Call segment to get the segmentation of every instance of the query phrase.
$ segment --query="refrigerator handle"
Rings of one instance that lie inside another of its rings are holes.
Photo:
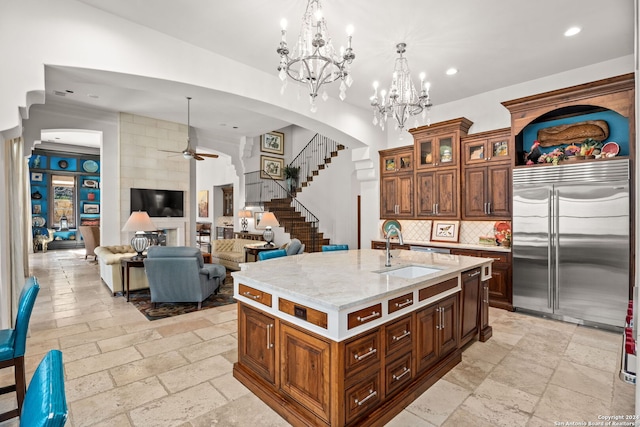
[[[554,228],[555,226],[554,235],[554,248],[555,266],[554,270],[555,274],[554,281],[554,288],[555,292],[554,299],[554,309],[559,309],[559,300],[560,294],[559,289],[560,285],[559,278],[559,265],[560,259],[559,248],[560,244],[559,221],[560,217],[559,216],[559,190],[555,189],[554,192]]]
[[[548,249],[547,260],[548,264],[547,273],[548,274],[547,283],[548,288],[547,291],[547,307],[552,310],[552,302],[553,268],[552,264],[553,260],[553,253],[552,249],[554,232],[553,223],[553,207],[554,201],[553,194],[553,190],[549,188],[548,207]]]

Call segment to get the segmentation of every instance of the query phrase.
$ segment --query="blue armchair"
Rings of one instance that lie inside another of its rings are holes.
[[[13,367],[15,380],[14,384],[0,388],[0,394],[3,394],[15,391],[17,400],[17,408],[4,413],[0,414],[0,422],[16,417],[21,413],[25,396],[26,390],[25,368],[24,357],[26,346],[26,337],[29,324],[30,318],[40,287],[35,277],[30,277],[25,284],[20,294],[18,310],[15,323],[15,329],[6,329],[0,330],[0,369]]]
[[[144,260],[145,270],[149,284],[151,296],[151,302],[155,304],[161,302],[197,302],[199,310],[203,301],[218,290],[220,285],[226,277],[226,268],[218,264],[204,264],[202,253],[198,248],[184,247],[151,246],[147,252],[147,256]]]

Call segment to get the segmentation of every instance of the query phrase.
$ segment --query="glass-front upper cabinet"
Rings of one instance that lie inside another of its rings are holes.
[[[475,138],[470,138],[462,141],[463,159],[465,165],[470,165],[491,162],[505,162],[510,160],[509,145],[509,135],[507,132],[505,135],[493,137]]]
[[[401,147],[403,148],[380,151],[381,161],[382,173],[386,175],[399,173],[412,172],[414,167],[413,162],[413,147]]]
[[[456,166],[457,162],[457,145],[453,142],[457,140],[455,134],[447,134],[447,135],[428,137],[421,139],[417,141],[419,157],[418,164],[419,169],[434,167]]]

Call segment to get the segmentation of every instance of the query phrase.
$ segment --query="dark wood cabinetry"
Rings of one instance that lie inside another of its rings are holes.
[[[462,166],[463,176],[462,186],[463,202],[462,218],[470,220],[497,219],[511,220],[511,181],[511,159],[509,146],[510,130],[506,128],[474,135],[462,139],[464,161]]]
[[[238,359],[245,365],[251,368],[252,371],[260,376],[271,384],[275,384],[276,376],[276,348],[275,344],[276,334],[275,329],[276,319],[245,305],[239,305],[238,327],[242,337],[239,343],[239,350]]]
[[[414,200],[413,147],[403,147],[395,149],[380,151],[381,190],[380,195],[380,218],[410,218],[414,216]]]
[[[459,194],[458,169],[443,169],[426,172],[419,172],[416,174],[417,212],[418,217],[459,218]]]
[[[513,311],[512,282],[512,271],[511,254],[492,251],[483,251],[460,249],[452,249],[451,253],[457,255],[473,256],[487,258],[492,258],[494,261],[492,265],[492,277],[488,282],[488,289],[490,306],[505,309]]]
[[[482,293],[480,278],[481,270],[478,268],[473,270],[462,272],[462,290],[460,295],[461,305],[460,315],[461,329],[460,345],[464,345],[473,339],[478,335],[480,321],[481,303],[481,291]]]
[[[458,295],[453,295],[444,299],[437,303],[420,310],[416,314],[416,351],[417,367],[418,373],[431,367],[443,357],[458,347]]]

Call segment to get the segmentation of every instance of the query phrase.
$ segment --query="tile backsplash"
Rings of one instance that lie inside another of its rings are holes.
[[[461,221],[460,226],[459,243],[464,244],[478,244],[480,236],[494,236],[494,225],[497,221]],[[428,243],[431,239],[431,232],[432,220],[398,220],[401,226],[403,238],[412,242],[423,242]],[[379,238],[384,240],[384,234],[382,230],[383,220],[379,221]]]

